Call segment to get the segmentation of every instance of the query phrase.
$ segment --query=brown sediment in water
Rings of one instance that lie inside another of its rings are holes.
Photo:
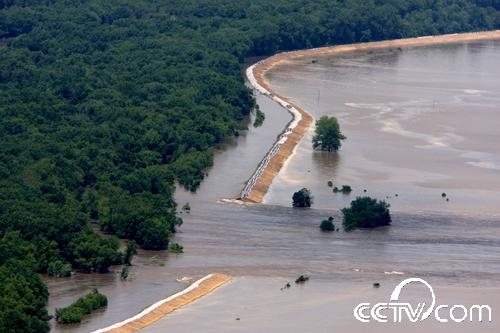
[[[206,295],[210,293],[227,282],[231,280],[230,276],[223,274],[215,273],[207,276],[197,281],[192,285],[183,291],[153,305],[137,315],[120,323],[98,330],[92,333],[101,333],[105,332],[120,333],[125,333],[134,332],[150,325],[172,312]]]
[[[272,88],[266,78],[266,74],[274,67],[284,62],[294,59],[317,57],[382,49],[400,48],[407,47],[417,47],[443,44],[460,43],[472,41],[479,41],[500,39],[500,30],[492,31],[422,37],[375,42],[353,44],[319,48],[287,52],[279,53],[264,60],[255,65],[253,69],[253,74],[257,83],[262,87],[275,96],[287,102],[301,114],[302,118],[289,135],[286,141],[279,149],[277,153],[273,156],[264,170],[262,175],[257,179],[248,196],[242,199],[247,202],[261,203],[271,184],[274,178],[280,171],[289,157],[292,155],[295,148],[311,125],[313,120],[312,116],[306,111],[288,98],[277,93]]]

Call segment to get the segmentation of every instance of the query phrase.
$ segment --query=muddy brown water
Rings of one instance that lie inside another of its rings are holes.
[[[260,332],[287,333],[312,332],[316,333],[339,332],[361,333],[368,332],[393,333],[402,332],[417,333],[440,332],[466,333],[477,332],[498,333],[498,323],[485,321],[477,323],[477,311],[472,315],[473,321],[469,321],[469,317],[461,323],[452,322],[448,311],[439,311],[440,318],[447,319],[449,323],[439,323],[433,315],[424,321],[409,323],[405,316],[401,323],[393,323],[390,311],[380,313],[388,317],[388,323],[379,323],[373,320],[368,323],[360,323],[353,316],[353,309],[360,303],[368,303],[386,302],[397,282],[393,281],[386,281],[378,288],[373,288],[371,284],[343,280],[327,281],[312,280],[304,285],[295,285],[292,281],[290,289],[280,290],[288,281],[283,279],[247,278],[238,278],[216,291],[211,295],[175,312],[144,329],[143,333],[161,333],[169,331],[183,332],[202,332],[206,333],[227,332],[249,333]],[[483,288],[479,295],[475,289],[459,288],[433,284],[436,295],[436,304],[454,305],[458,302],[468,308],[474,304],[489,304],[495,309],[500,305],[500,289],[491,289]],[[428,290],[421,285],[411,285],[403,290],[400,300],[414,304],[427,301],[426,310],[432,300]],[[454,311],[455,318],[461,318],[464,312]],[[487,319],[487,312],[483,318]]]
[[[268,75],[268,80],[278,94],[288,96],[311,113],[317,119],[324,115],[337,116],[347,140],[338,154],[313,152],[311,144],[312,132],[301,142],[295,154],[274,182],[263,202],[270,204],[287,204],[290,188],[307,184],[316,195],[315,208],[340,208],[349,203],[353,196],[366,194],[389,201],[394,210],[411,212],[430,211],[472,215],[483,214],[500,216],[500,41],[484,42],[412,48],[403,50],[394,49],[315,59],[314,64],[310,58],[289,61],[272,69]],[[334,186],[351,185],[354,190],[351,196],[333,195],[326,185],[328,180],[333,180]],[[442,199],[442,192],[447,194],[449,201]]]
[[[109,274],[79,274],[67,279],[46,278],[50,290],[49,311],[68,304],[95,287],[108,296],[109,304],[106,309],[87,318],[79,325],[65,327],[53,323],[53,332],[88,332],[126,319],[153,303],[186,287],[188,282],[177,282],[183,278],[196,278],[212,272],[228,273],[236,277],[236,281],[205,299],[187,315],[161,320],[153,331],[165,331],[170,327],[185,327],[184,322],[213,319],[211,327],[221,329],[218,324],[230,319],[203,315],[211,303],[221,304],[232,299],[241,276],[251,280],[241,286],[250,307],[267,298],[254,290],[273,290],[285,280],[301,274],[309,274],[313,282],[310,291],[292,295],[293,302],[276,300],[274,309],[300,302],[307,305],[324,290],[338,285],[346,293],[375,281],[396,284],[402,277],[386,274],[394,271],[430,279],[438,285],[453,286],[468,300],[476,287],[497,289],[500,278],[500,225],[497,215],[500,208],[499,159],[500,45],[497,41],[454,45],[376,52],[320,60],[314,64],[308,61],[287,64],[271,72],[270,82],[285,95],[293,98],[316,117],[323,114],[337,115],[348,139],[339,154],[324,154],[310,151],[310,137],[306,136],[279,176],[275,179],[264,205],[221,204],[218,199],[237,197],[243,185],[276,137],[290,119],[290,115],[266,97],[257,96],[259,105],[266,114],[264,125],[256,129],[252,127],[217,153],[214,166],[196,194],[177,189],[176,199],[180,206],[189,201],[193,212],[181,215],[185,222],[173,240],[185,246],[185,254],[140,251],[131,269],[129,281],[120,281],[118,267]],[[365,187],[372,196],[389,199],[394,208],[394,222],[390,228],[331,234],[320,233],[318,226],[322,218],[333,215],[339,227],[341,218],[337,209],[344,206]],[[313,209],[295,210],[289,207],[292,192],[303,186],[310,187],[316,197]],[[352,185],[355,192],[350,196],[334,195],[326,185],[328,179]],[[277,327],[268,313],[262,320],[257,310],[252,314],[255,321],[249,328]],[[311,318],[304,309],[284,308],[286,313],[297,318],[297,324]],[[335,326],[321,325],[322,320],[313,325],[319,333]],[[344,304],[340,316],[347,317],[351,307]],[[449,193],[450,203],[441,199],[441,192]],[[292,320],[282,327],[294,327]],[[322,304],[316,302],[311,311]],[[342,329],[350,325],[341,322]]]

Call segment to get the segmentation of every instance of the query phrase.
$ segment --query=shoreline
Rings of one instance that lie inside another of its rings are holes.
[[[202,297],[207,295],[219,287],[231,280],[231,277],[224,274],[214,273],[206,276],[198,280],[185,289],[175,294],[155,303],[148,307],[138,314],[123,321],[101,329],[91,332],[96,333],[112,332],[117,333],[134,332],[150,325],[174,311]]]
[[[280,95],[274,91],[266,78],[267,72],[281,63],[289,60],[317,56],[323,56],[404,47],[417,47],[477,41],[500,39],[500,30],[491,31],[430,36],[374,42],[352,44],[324,47],[279,53],[258,62],[247,69],[246,74],[248,80],[254,89],[272,99],[292,114],[293,118],[287,125],[271,148],[260,162],[258,166],[245,185],[239,198],[244,202],[251,203],[261,203],[271,184],[295,149],[298,144],[313,123],[313,117],[305,110],[285,96]]]

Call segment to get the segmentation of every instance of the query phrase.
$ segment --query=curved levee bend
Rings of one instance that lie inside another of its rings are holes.
[[[274,178],[279,172],[313,122],[313,117],[305,110],[285,96],[277,94],[266,79],[266,73],[274,67],[289,60],[308,57],[334,55],[372,50],[405,47],[413,47],[487,40],[500,39],[500,30],[483,32],[432,36],[376,42],[362,43],[318,48],[280,53],[265,59],[249,67],[246,72],[247,79],[255,90],[271,98],[287,110],[293,115],[293,120],[288,124],[247,182],[241,193],[240,199],[246,202],[261,203]]]

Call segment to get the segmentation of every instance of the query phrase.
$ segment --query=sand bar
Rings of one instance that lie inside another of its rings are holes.
[[[144,328],[148,326],[172,312],[210,293],[222,285],[231,280],[230,276],[223,274],[216,273],[210,274],[195,282],[187,288],[182,291],[156,303],[150,306],[138,314],[121,322],[115,324],[108,327],[97,330],[91,333],[101,333],[105,332],[124,333],[133,332]]]
[[[294,59],[317,57],[381,49],[411,47],[426,46],[444,44],[500,39],[500,30],[493,31],[432,36],[376,42],[352,44],[279,53],[263,60],[248,68],[246,74],[251,85],[259,92],[268,96],[284,107],[293,115],[294,119],[288,124],[247,182],[241,193],[241,199],[246,202],[261,203],[274,178],[279,172],[313,122],[313,117],[305,110],[285,96],[281,96],[273,90],[266,78],[266,73],[278,64]]]

